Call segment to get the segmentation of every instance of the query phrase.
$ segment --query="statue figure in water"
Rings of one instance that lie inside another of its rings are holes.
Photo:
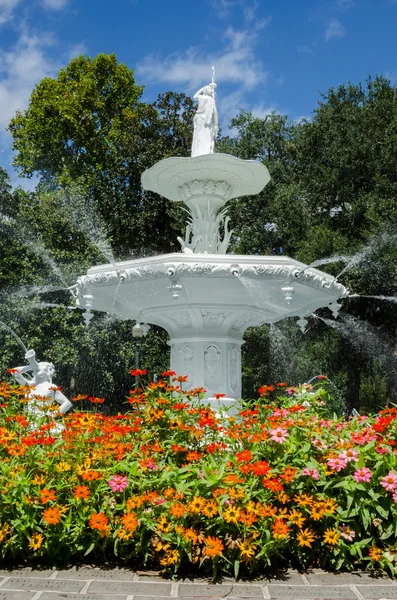
[[[29,386],[31,390],[29,394],[30,399],[27,405],[27,412],[33,417],[33,421],[38,417],[45,415],[55,418],[64,415],[73,405],[56,386],[51,382],[55,372],[55,366],[49,362],[37,362],[34,350],[28,350],[25,356],[29,364],[24,366],[17,367],[12,370],[13,376],[17,382],[23,385]],[[65,428],[58,423],[50,432],[60,432]],[[60,405],[56,410],[51,410],[54,404]],[[33,373],[28,377],[24,377],[27,372]]]
[[[198,90],[193,98],[198,101],[198,107],[194,119],[194,127],[191,157],[209,154],[214,152],[215,139],[218,133],[218,113],[216,108],[215,95],[215,91],[216,85],[215,80],[214,67],[213,70],[212,82]]]

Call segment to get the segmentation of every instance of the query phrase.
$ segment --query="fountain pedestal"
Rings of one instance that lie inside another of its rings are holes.
[[[235,399],[241,398],[241,347],[243,341],[240,335],[235,337],[210,335],[208,330],[200,335],[189,336],[184,338],[178,337],[171,338],[169,342],[171,349],[171,369],[177,373],[188,376],[188,380],[183,389],[189,389],[204,386],[207,391],[205,395],[207,400],[217,408],[220,403],[228,407],[235,404]],[[216,400],[214,394],[222,393],[226,396]]]

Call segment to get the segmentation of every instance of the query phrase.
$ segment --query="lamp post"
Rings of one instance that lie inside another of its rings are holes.
[[[135,341],[135,369],[138,370],[140,366],[140,358],[139,351],[140,345],[142,338],[146,336],[149,330],[149,325],[137,322],[132,328],[132,334]],[[139,388],[140,380],[138,373],[135,377],[135,388]]]

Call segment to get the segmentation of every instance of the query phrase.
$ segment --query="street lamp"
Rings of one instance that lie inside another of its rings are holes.
[[[132,329],[132,334],[135,341],[135,369],[139,371],[140,362],[139,349],[142,338],[146,336],[150,328],[147,324],[136,322]],[[135,388],[138,388],[140,383],[139,375],[137,374],[135,377]]]

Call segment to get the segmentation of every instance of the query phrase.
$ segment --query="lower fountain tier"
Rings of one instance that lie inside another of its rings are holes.
[[[230,398],[238,398],[241,394],[241,361],[240,354],[244,331],[249,327],[278,321],[286,317],[298,316],[303,317],[322,307],[335,304],[338,299],[346,295],[347,290],[332,277],[315,269],[310,269],[298,261],[284,257],[195,254],[176,253],[93,267],[77,283],[78,293],[77,304],[90,316],[91,309],[115,314],[122,319],[130,319],[163,327],[170,334],[171,356],[171,368],[179,374],[189,376],[188,387],[207,387],[208,397],[214,393],[223,393]]]

